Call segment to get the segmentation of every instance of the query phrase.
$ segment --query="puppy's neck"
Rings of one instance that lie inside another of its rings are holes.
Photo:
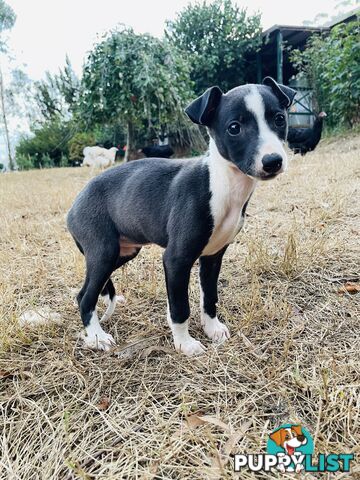
[[[220,153],[214,140],[210,137],[209,154],[205,161],[208,165],[210,179],[211,205],[213,216],[215,220],[215,225],[221,222],[231,206],[240,211],[251,195],[256,185],[256,180],[243,173],[237,166],[223,157]]]
[[[244,187],[246,190],[255,188],[256,184],[256,180],[242,172],[235,164],[229,161],[222,156],[218,149],[214,139],[210,136],[209,151],[206,161],[209,165],[210,175],[214,181],[217,176],[217,182],[223,185],[224,189],[232,184],[232,185],[236,184],[240,187]]]

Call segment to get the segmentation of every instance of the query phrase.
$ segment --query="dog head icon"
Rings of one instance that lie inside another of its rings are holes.
[[[278,446],[282,447],[287,455],[293,455],[298,447],[307,444],[307,440],[304,434],[303,434],[301,425],[292,425],[291,427],[285,428],[281,428],[277,430],[270,435],[270,439],[274,441]]]

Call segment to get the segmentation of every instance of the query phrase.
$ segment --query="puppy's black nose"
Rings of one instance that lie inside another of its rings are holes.
[[[264,171],[268,173],[273,174],[279,171],[282,165],[282,158],[279,154],[273,153],[272,154],[268,154],[263,157],[262,159],[263,167]]]

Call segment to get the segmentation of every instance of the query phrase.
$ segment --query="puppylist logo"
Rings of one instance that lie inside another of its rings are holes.
[[[285,424],[274,430],[269,436],[267,443],[267,454],[237,454],[234,458],[234,469],[236,473],[246,468],[253,472],[262,471],[269,472],[276,469],[282,473],[295,472],[293,473],[308,472],[350,472],[350,464],[354,459],[354,454],[320,454],[314,459],[314,443],[308,431],[300,425],[290,424]]]

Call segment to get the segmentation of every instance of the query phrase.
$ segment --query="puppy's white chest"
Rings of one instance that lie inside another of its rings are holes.
[[[217,155],[211,154],[213,153],[210,148],[209,168],[211,197],[210,206],[214,224],[213,231],[208,243],[204,249],[201,255],[212,255],[216,253],[226,245],[232,242],[244,224],[243,209],[251,194],[255,187],[255,180],[242,173],[237,167],[224,159],[219,154],[216,149]]]

